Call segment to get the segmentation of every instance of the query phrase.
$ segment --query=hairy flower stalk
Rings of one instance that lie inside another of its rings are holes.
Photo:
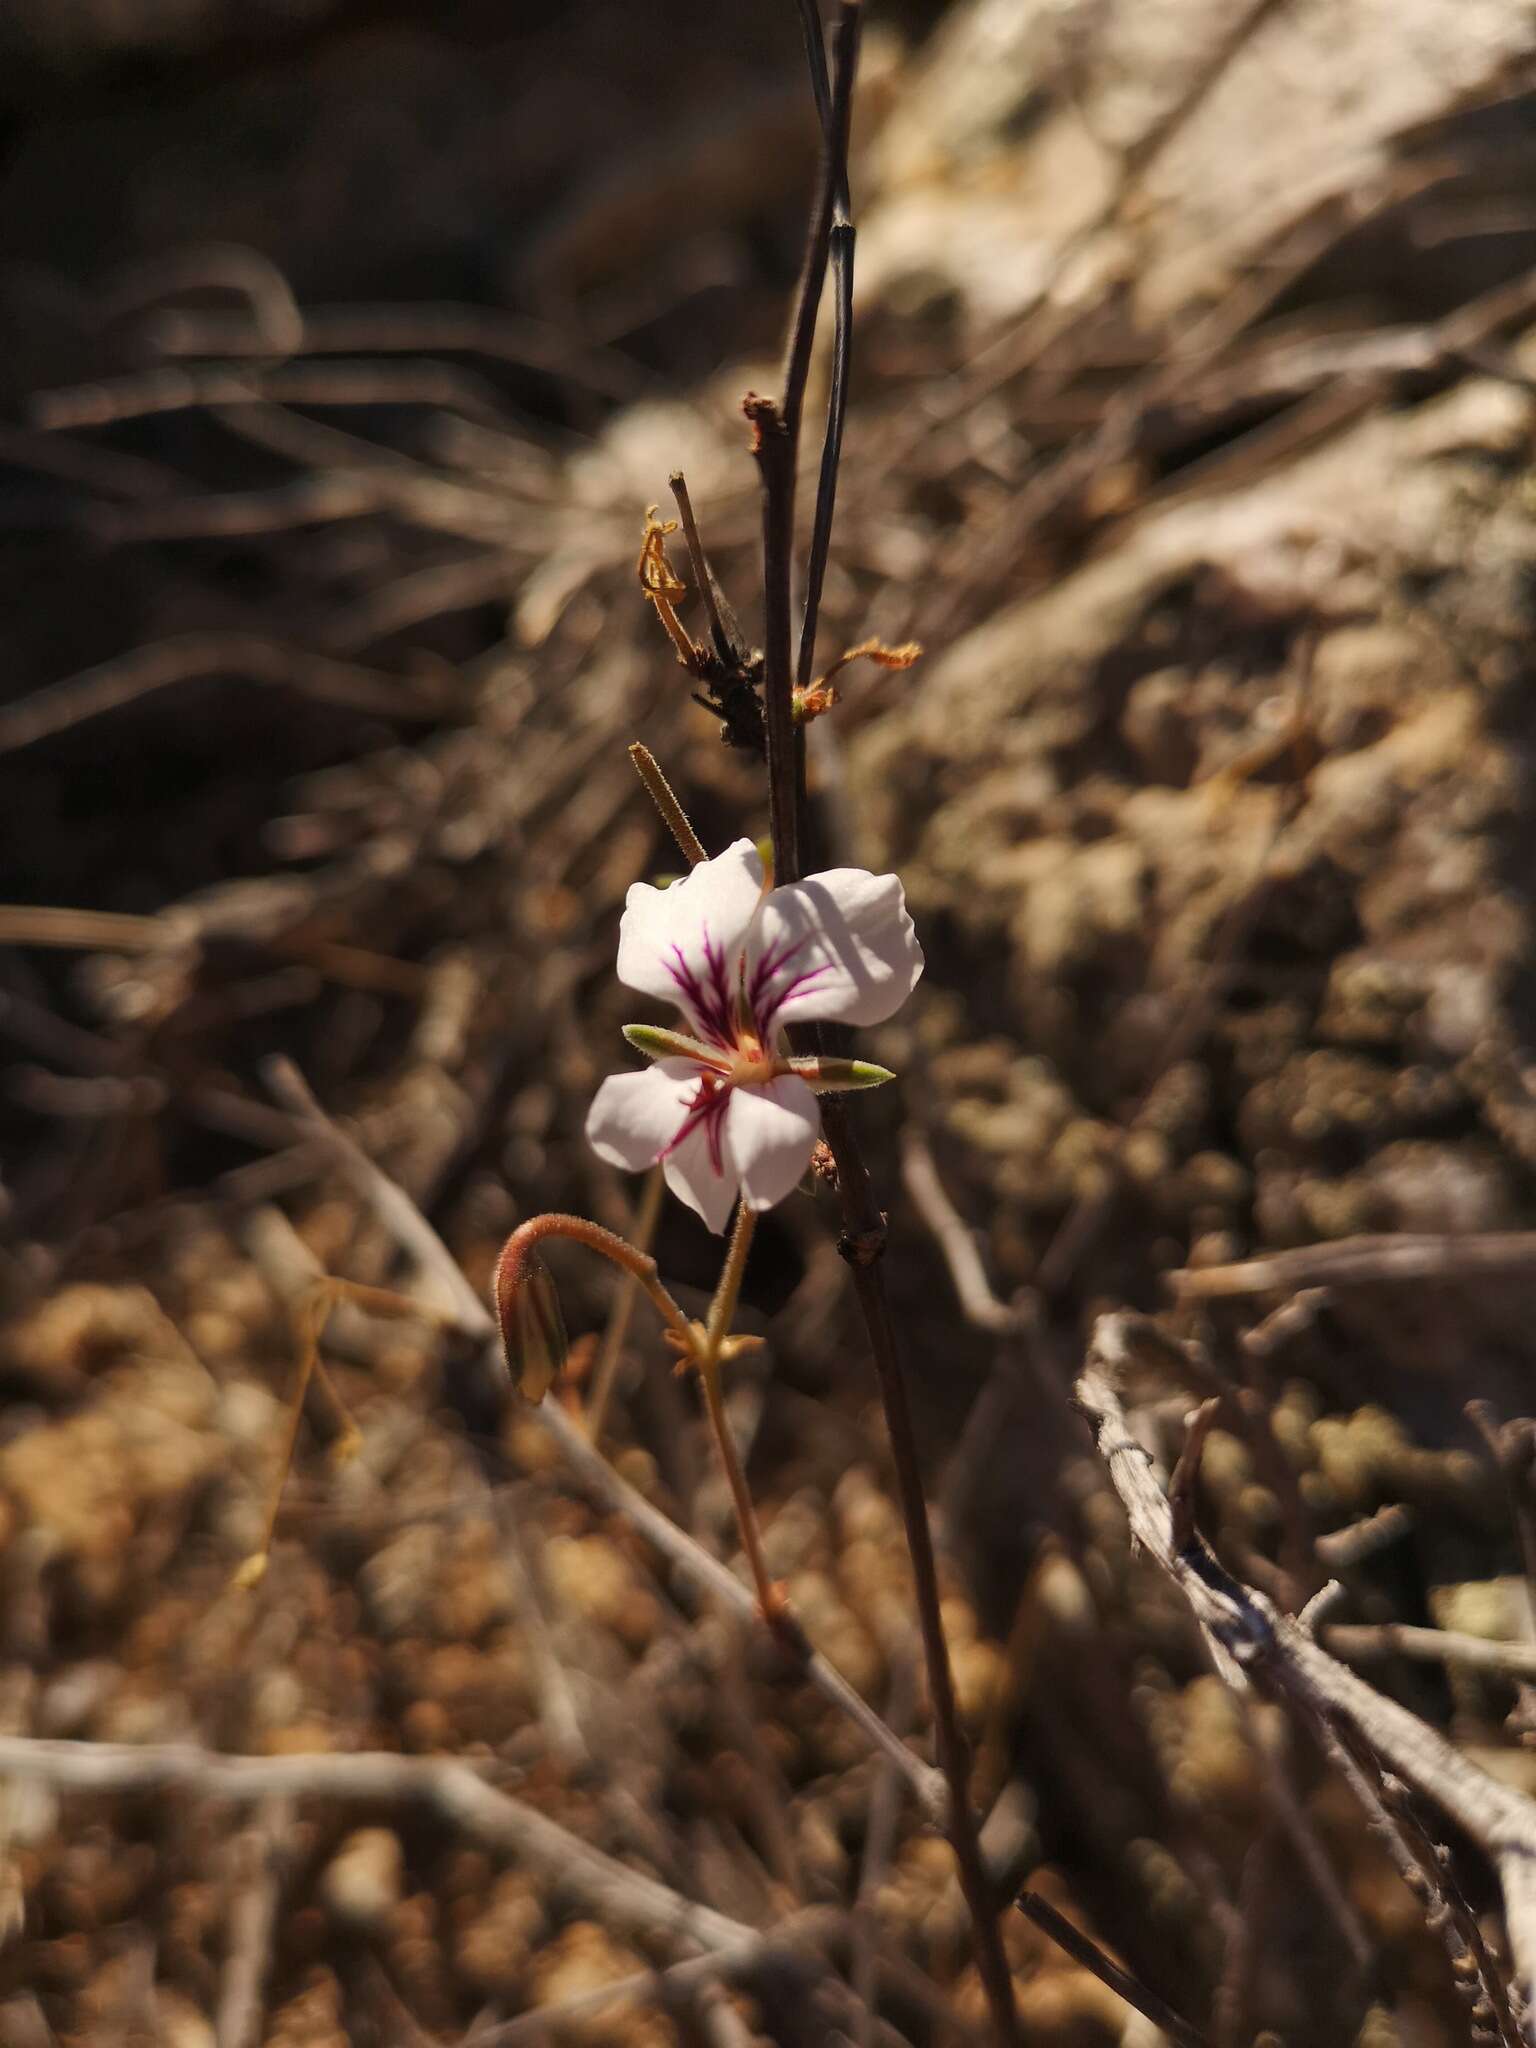
[[[534,1402],[541,1400],[565,1359],[565,1330],[553,1281],[536,1248],[545,1237],[562,1236],[587,1246],[631,1274],[658,1309],[680,1349],[692,1353],[695,1327],[659,1280],[655,1260],[601,1226],[574,1215],[552,1212],[530,1218],[508,1237],[497,1262],[493,1286],[494,1302],[510,1376],[523,1397]]]
[[[805,1172],[821,1128],[818,1093],[877,1086],[893,1077],[887,1069],[864,1061],[796,1056],[785,1037],[791,1025],[825,1020],[866,1026],[887,1020],[912,992],[924,963],[898,878],[847,868],[828,871],[784,887],[768,889],[763,860],[745,837],[664,890],[639,882],[630,889],[620,929],[618,974],[627,986],[676,1006],[678,1026],[628,1025],[626,1040],[655,1064],[643,1072],[610,1077],[597,1092],[586,1133],[601,1158],[633,1172],[660,1162],[669,1187],[717,1233],[724,1230],[738,1196],[754,1212],[772,1207],[790,1193]]]
[[[691,1321],[658,1279],[655,1260],[603,1227],[574,1216],[551,1212],[528,1220],[509,1236],[498,1260],[493,1288],[496,1311],[510,1376],[522,1397],[536,1404],[544,1398],[563,1364],[567,1350],[565,1327],[553,1281],[536,1245],[550,1236],[568,1237],[620,1265],[650,1297],[667,1323],[667,1341],[678,1354],[680,1367],[691,1365],[699,1372],[706,1408],[735,1506],[742,1542],[764,1620],[782,1626],[789,1620],[783,1596],[767,1569],[758,1522],[724,1407],[721,1368],[760,1342],[759,1338],[730,1333],[755,1224],[755,1212],[743,1203],[706,1322]]]

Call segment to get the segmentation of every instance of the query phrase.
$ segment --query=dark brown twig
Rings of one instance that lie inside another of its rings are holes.
[[[855,230],[852,223],[847,161],[847,131],[840,138],[828,79],[823,36],[814,0],[799,0],[802,28],[823,142],[837,180],[829,242],[834,298],[833,354],[826,426],[820,463],[811,542],[807,560],[805,597],[796,667],[796,686],[804,691],[812,682],[819,609],[829,555],[844,432],[850,367]]]
[[[696,584],[708,615],[716,655],[723,664],[741,667],[750,659],[750,651],[746,648],[737,620],[714,575],[702,542],[684,472],[676,471],[668,479],[677,508]]]
[[[862,16],[861,0],[841,0],[834,32],[830,98],[824,119],[821,167],[798,288],[789,327],[781,381],[779,415],[791,446],[797,448],[803,402],[821,297],[829,259],[831,234],[840,207],[846,216],[848,197],[846,164]],[[814,50],[814,38],[807,32],[807,48]],[[818,68],[812,58],[813,83]]]
[[[861,20],[860,0],[842,0],[835,32],[830,103],[819,182],[789,334],[778,401],[749,393],[743,408],[754,429],[753,452],[759,464],[762,487],[764,607],[764,708],[767,727],[770,818],[775,855],[775,880],[781,884],[800,879],[804,804],[804,738],[794,719],[792,692],[792,596],[796,479],[801,413],[837,201],[845,182],[844,170]]]
[[[1038,1894],[1027,1890],[1016,1902],[1020,1911],[1069,1956],[1162,2030],[1180,2048],[1209,2048],[1205,2037],[1185,2021],[1154,1992],[1111,1960],[1109,1956]]]
[[[851,1122],[834,1097],[823,1103],[823,1129],[836,1165],[844,1228],[838,1247],[850,1268],[874,1360],[891,1447],[899,1505],[911,1558],[939,1763],[949,1790],[948,1831],[974,1932],[977,1963],[998,2041],[1010,2048],[1020,2041],[1013,1987],[969,1795],[970,1760],[958,1716],[916,1436],[880,1268],[886,1229]],[[836,208],[844,187],[848,129],[860,20],[858,0],[842,0],[834,33],[834,58],[821,176],[790,333],[781,403],[750,395],[744,407],[754,426],[763,497],[765,645],[764,689],[775,878],[781,884],[799,879],[805,817],[803,733],[794,725],[790,660],[795,481],[802,400]]]
[[[1217,1396],[1204,1401],[1189,1419],[1186,1438],[1169,1483],[1168,1498],[1172,1520],[1172,1535],[1176,1550],[1183,1552],[1193,1542],[1195,1527],[1195,1496],[1205,1441],[1223,1405]]]
[[[1536,1492],[1532,1492],[1536,1470],[1536,1425],[1525,1419],[1500,1422],[1490,1403],[1479,1399],[1468,1403],[1464,1411],[1483,1441],[1503,1483],[1518,1536],[1528,1593],[1527,1635],[1536,1632]]]

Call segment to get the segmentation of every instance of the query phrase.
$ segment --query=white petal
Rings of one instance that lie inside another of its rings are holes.
[[[738,964],[742,947],[760,900],[764,875],[761,861],[752,842],[744,837],[713,859],[701,863],[665,890],[640,882],[630,887],[621,921],[617,973],[626,986],[681,1007],[698,1037],[718,1043],[732,1041]]]
[[[870,1026],[889,1018],[917,985],[924,963],[899,878],[844,867],[808,877],[803,882],[777,888],[768,893],[748,941],[748,992],[759,1023],[768,1033],[794,1021],[820,1019]]]
[[[601,1159],[630,1171],[639,1171],[655,1163],[683,1126],[698,1083],[700,1069],[691,1061],[667,1058],[644,1070],[607,1077],[598,1090],[586,1120],[586,1136]]]
[[[724,1128],[717,1123],[713,1148],[708,1127],[701,1122],[668,1153],[662,1161],[665,1181],[675,1196],[698,1214],[713,1233],[723,1233],[730,1218],[738,1190],[738,1177],[720,1142]],[[716,1115],[723,1120],[727,1107],[723,1099]]]
[[[728,1161],[733,1164],[749,1207],[758,1210],[769,1209],[791,1193],[805,1172],[820,1129],[820,1114],[813,1091],[797,1076],[787,1074],[765,1084],[737,1086],[731,1090],[726,1116],[725,1145]]]

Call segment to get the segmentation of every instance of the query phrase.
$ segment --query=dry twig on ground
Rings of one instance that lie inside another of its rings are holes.
[[[1189,1603],[1219,1670],[1233,1685],[1252,1686],[1283,1704],[1324,1742],[1342,1732],[1456,1822],[1489,1858],[1500,1880],[1513,1960],[1526,1988],[1536,1981],[1536,1802],[1487,1775],[1416,1715],[1374,1690],[1326,1653],[1302,1625],[1279,1613],[1265,1596],[1227,1573],[1192,1526],[1180,1544],[1169,1499],[1157,1477],[1152,1454],[1132,1435],[1116,1385],[1129,1357],[1122,1317],[1100,1317],[1076,1395],[1094,1430],[1098,1450],[1130,1519],[1132,1536],[1174,1582]]]

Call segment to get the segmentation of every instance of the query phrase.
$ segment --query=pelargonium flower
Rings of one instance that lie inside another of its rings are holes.
[[[766,891],[763,862],[745,837],[664,890],[641,882],[630,887],[620,928],[617,975],[629,988],[674,1004],[681,1013],[678,1031],[630,1025],[624,1035],[655,1063],[645,1071],[608,1077],[597,1092],[587,1122],[587,1136],[602,1159],[634,1172],[660,1161],[669,1187],[716,1232],[724,1231],[738,1193],[755,1211],[770,1208],[789,1194],[804,1174],[821,1129],[816,1089],[867,1086],[893,1077],[869,1063],[791,1056],[785,1027],[817,1020],[872,1026],[889,1018],[915,987],[924,962],[898,877],[841,867]]]

